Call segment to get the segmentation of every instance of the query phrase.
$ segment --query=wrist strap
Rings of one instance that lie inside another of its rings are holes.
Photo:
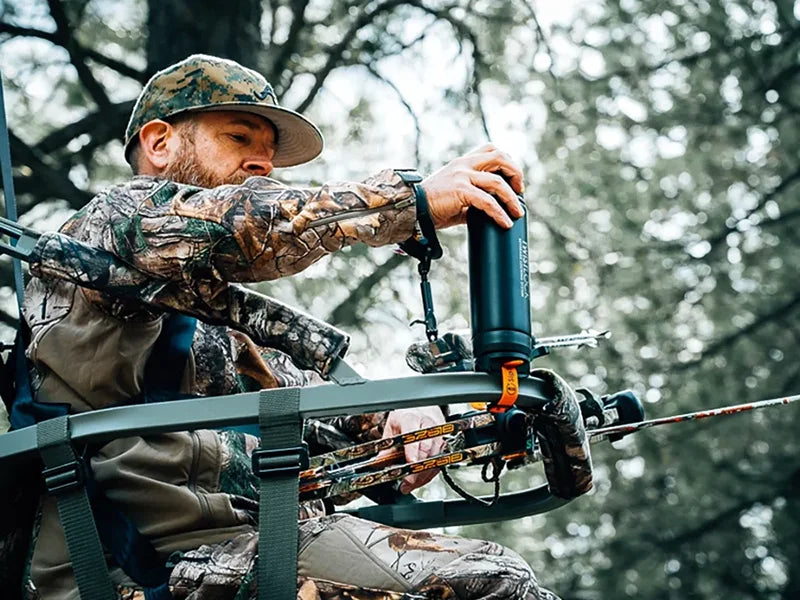
[[[408,254],[420,260],[427,259],[432,260],[439,259],[443,253],[429,209],[427,196],[420,183],[423,178],[417,171],[409,169],[398,169],[394,171],[402,181],[411,187],[415,197],[416,205],[416,216],[418,232],[399,246]]]

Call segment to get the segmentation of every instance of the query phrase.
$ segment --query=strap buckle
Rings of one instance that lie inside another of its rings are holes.
[[[47,490],[50,494],[55,496],[69,492],[82,487],[84,483],[85,478],[83,466],[80,460],[76,459],[67,463],[44,469],[42,472]]]
[[[272,449],[256,449],[252,455],[252,469],[254,474],[260,478],[266,478],[291,474],[296,475],[309,467],[308,447],[304,444],[296,447]]]

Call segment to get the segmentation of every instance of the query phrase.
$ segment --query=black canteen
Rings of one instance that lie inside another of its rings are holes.
[[[482,211],[472,208],[467,212],[472,339],[476,371],[491,373],[500,372],[503,365],[509,361],[521,360],[522,364],[517,367],[518,374],[529,374],[531,355],[534,343],[531,327],[529,268],[527,230],[527,212],[524,201],[520,196],[520,203],[523,209],[523,216],[514,220],[512,229],[504,230]]]

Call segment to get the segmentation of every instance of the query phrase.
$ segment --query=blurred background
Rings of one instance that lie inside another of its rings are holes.
[[[420,0],[343,1],[309,0],[127,0],[5,0],[0,5],[0,67],[4,78],[16,186],[23,223],[39,230],[52,230],[106,185],[129,176],[120,140],[136,95],[152,72],[197,51],[232,58],[267,75],[283,104],[304,112],[321,126],[328,144],[321,160],[274,174],[288,184],[361,179],[385,167],[416,167],[428,173],[465,151],[491,139],[514,157],[526,173],[534,331],[539,336],[592,328],[612,330],[613,337],[597,350],[565,350],[537,362],[561,372],[571,384],[606,393],[629,387],[640,395],[651,417],[800,392],[800,287],[796,280],[800,256],[800,5],[789,0]],[[640,433],[612,447],[594,446],[596,481],[592,493],[552,513],[505,523],[465,528],[460,533],[494,539],[523,553],[545,585],[567,599],[800,599],[800,468],[797,405]],[[386,249],[355,247],[319,263],[300,276],[258,286],[261,290],[304,308],[354,334],[354,361],[372,378],[405,375],[404,348],[425,334],[407,323],[421,315],[415,263]],[[469,312],[464,228],[442,234],[447,250],[431,274],[441,330],[467,328]],[[9,338],[17,321],[8,262],[0,260],[0,338]],[[519,471],[504,478],[507,489],[526,488],[539,474]]]

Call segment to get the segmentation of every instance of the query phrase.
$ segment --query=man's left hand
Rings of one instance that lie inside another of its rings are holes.
[[[383,438],[390,437],[415,430],[434,426],[445,422],[444,416],[440,408],[435,406],[395,410],[389,413],[383,432]],[[405,445],[405,458],[409,463],[421,461],[441,453],[445,448],[443,437],[436,437]],[[434,469],[407,476],[403,481],[400,487],[402,493],[407,494],[429,482],[439,473]]]

